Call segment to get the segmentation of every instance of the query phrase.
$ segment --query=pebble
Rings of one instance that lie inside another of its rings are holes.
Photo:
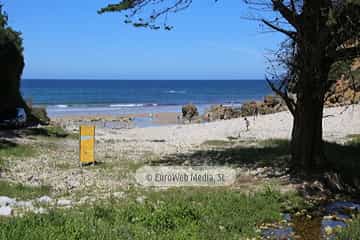
[[[121,198],[125,197],[125,193],[123,192],[114,192],[113,195],[115,198]]]
[[[141,203],[139,204],[143,204],[146,198],[145,196],[140,196],[136,198],[136,202]]]
[[[35,209],[32,211],[36,214],[43,214],[47,213],[47,210],[45,208],[39,207],[41,208]]]
[[[52,200],[52,198],[48,196],[43,196],[37,199],[39,203],[44,203],[42,204],[50,203]]]
[[[57,201],[57,205],[62,206],[67,206],[71,205],[72,201],[67,199],[61,199]]]
[[[19,201],[14,204],[18,207],[27,208],[32,208],[33,206],[32,202],[30,201]]]

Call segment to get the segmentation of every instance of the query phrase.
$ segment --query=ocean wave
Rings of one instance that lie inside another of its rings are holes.
[[[58,108],[67,108],[70,106],[63,104],[58,104],[60,105],[56,105],[53,107]]]
[[[109,107],[114,108],[120,108],[125,107],[129,108],[134,107],[142,107],[145,105],[143,104],[110,104]]]
[[[171,94],[186,94],[186,91],[184,90],[178,90],[180,91],[174,90],[168,90],[170,91],[166,91],[166,93]]]

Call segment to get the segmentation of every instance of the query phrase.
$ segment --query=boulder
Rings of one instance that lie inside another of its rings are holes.
[[[264,104],[268,107],[270,108],[274,108],[275,106],[283,104],[282,103],[282,101],[281,97],[277,96],[269,95],[270,96],[265,96],[264,100]]]
[[[234,109],[234,108],[221,105],[214,105],[204,114],[203,118],[207,121],[222,120],[226,119],[230,119],[240,117],[240,111]]]
[[[7,206],[3,207],[0,207],[0,216],[7,217],[12,215],[12,208]]]
[[[37,199],[38,202],[43,204],[47,204],[53,201],[53,199],[51,197],[47,196],[43,196]]]
[[[184,105],[182,108],[182,117],[187,120],[191,122],[192,119],[193,121],[193,118],[199,115],[197,107],[193,104],[189,103],[191,104]]]
[[[72,201],[67,199],[61,199],[57,201],[57,205],[62,206],[68,206],[72,204]]]
[[[283,111],[287,111],[287,107],[283,100],[278,96],[266,96],[263,101],[254,101],[248,102],[243,104],[241,108],[241,116],[245,117],[247,116],[251,116],[260,114],[264,115],[265,114],[269,114]]]
[[[0,207],[7,206],[11,206],[15,204],[16,202],[16,200],[12,198],[10,198],[6,196],[0,196]]]
[[[360,80],[357,78],[354,79],[354,81],[347,79],[341,78],[341,79],[335,82],[326,95],[325,100],[326,98],[325,105],[327,107],[333,107],[347,105],[352,104],[356,104],[360,102]]]

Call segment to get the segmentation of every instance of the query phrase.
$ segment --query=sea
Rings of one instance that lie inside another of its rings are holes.
[[[24,79],[21,85],[21,91],[25,99],[33,105],[46,107],[49,117],[58,117],[72,115],[115,115],[145,113],[172,112],[180,112],[183,105],[189,103],[194,103],[202,113],[213,104],[221,104],[236,107],[249,100],[258,100],[272,92],[264,80],[155,80],[86,80]]]

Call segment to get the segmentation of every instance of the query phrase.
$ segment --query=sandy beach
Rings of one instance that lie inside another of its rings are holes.
[[[110,140],[119,141],[116,146],[120,148],[127,147],[134,147],[137,149],[144,149],[153,151],[158,154],[164,154],[183,151],[209,140],[226,140],[229,138],[235,138],[243,140],[285,139],[290,139],[293,120],[290,112],[281,112],[276,114],[262,115],[255,117],[249,117],[250,124],[249,131],[246,130],[246,126],[244,118],[240,118],[206,123],[192,124],[174,124],[167,126],[148,127],[144,128],[120,129],[98,128],[97,131],[98,141],[105,142]],[[337,142],[341,143],[349,134],[360,134],[360,105],[354,105],[347,107],[341,107],[325,109],[323,122],[324,126],[323,134],[325,141]],[[170,123],[171,118],[176,119],[176,113],[159,114],[158,121]]]
[[[205,163],[213,158],[224,161],[229,157],[223,157],[221,150],[224,145],[229,143],[233,146],[240,147],[239,153],[241,156],[242,148],[261,148],[261,140],[274,139],[290,139],[292,126],[292,115],[288,112],[280,112],[275,114],[261,115],[255,118],[249,116],[250,126],[248,132],[243,118],[195,124],[175,124],[151,127],[120,128],[96,127],[96,146],[95,153],[96,161],[101,162],[100,167],[79,169],[79,160],[78,137],[60,139],[28,137],[20,134],[9,136],[1,136],[5,139],[37,148],[38,156],[30,156],[18,161],[11,161],[7,171],[2,172],[2,178],[31,185],[48,185],[58,194],[68,193],[85,192],[89,191],[98,198],[104,194],[126,188],[132,185],[136,184],[131,176],[134,170],[138,167],[153,161],[169,160],[168,164],[185,164],[188,160],[195,161],[201,159]],[[349,140],[349,134],[360,134],[360,105],[354,105],[349,107],[327,108],[324,113],[324,140],[332,142],[343,143]],[[63,123],[69,132],[78,133],[78,128],[73,122],[79,121],[78,117],[73,118],[69,117],[65,119],[56,119],[57,123]],[[266,177],[262,180],[251,178],[240,181],[241,188],[245,190],[249,186],[254,186],[254,182],[262,184],[268,181]],[[252,171],[256,173],[260,170],[249,170],[248,166],[244,165],[236,169],[244,174]],[[211,146],[203,143],[210,141],[221,141],[221,146]],[[217,150],[221,151],[214,156],[208,155],[208,151]],[[175,118],[176,114],[168,113],[163,116],[170,118]],[[101,120],[114,120],[109,116]],[[125,178],[121,173],[130,175]]]

